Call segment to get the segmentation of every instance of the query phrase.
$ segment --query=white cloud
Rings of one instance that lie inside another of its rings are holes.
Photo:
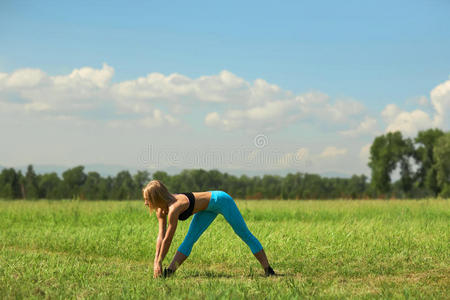
[[[337,122],[346,121],[348,117],[360,114],[364,109],[364,105],[358,101],[352,100],[339,100],[332,104],[328,104],[325,111],[329,113],[332,119]]]
[[[296,94],[261,79],[248,81],[226,70],[216,74],[192,78],[176,73],[170,74],[152,73],[132,80],[113,82],[114,68],[104,63],[100,68],[84,67],[54,77],[38,69],[22,69],[7,73],[0,73],[0,118],[4,127],[13,126],[18,129],[9,135],[9,139],[17,137],[33,138],[30,132],[45,132],[48,136],[46,143],[58,148],[60,143],[51,144],[52,140],[58,141],[60,133],[77,132],[78,136],[70,145],[81,144],[86,135],[91,137],[93,145],[102,136],[107,135],[111,141],[119,135],[138,146],[142,136],[153,140],[157,135],[151,129],[159,128],[168,129],[176,127],[177,131],[190,126],[182,126],[188,113],[204,119],[204,125],[226,131],[234,131],[237,140],[241,131],[257,131],[265,134],[294,124],[299,126],[282,133],[290,134],[289,141],[317,136],[323,133],[332,139],[326,144],[333,145],[322,149],[315,149],[314,142],[307,146],[318,151],[301,148],[297,151],[287,152],[282,151],[269,158],[271,165],[287,168],[299,160],[302,164],[306,157],[313,162],[312,169],[317,167],[317,172],[330,167],[339,169],[353,163],[354,158],[349,152],[357,157],[360,146],[348,138],[363,136],[369,137],[376,133],[380,122],[385,121],[386,131],[400,130],[406,134],[413,135],[419,130],[437,126],[447,128],[450,109],[450,80],[442,83],[431,91],[429,100],[425,97],[417,98],[413,104],[428,106],[420,109],[405,111],[395,104],[388,104],[377,119],[368,115],[362,102],[349,99],[334,99],[319,91]],[[360,163],[367,161],[370,145],[366,144],[359,152],[361,160],[355,159]],[[267,159],[265,151],[255,151],[255,159]],[[174,136],[163,134],[157,136],[169,144]],[[109,151],[115,144],[111,142],[104,152]],[[130,161],[136,157],[129,151]],[[16,154],[11,150],[9,156],[14,158]],[[222,139],[218,132],[214,138]],[[302,130],[307,130],[309,134],[303,135]],[[306,168],[305,164],[296,167]],[[73,140],[67,139],[68,144]]]
[[[4,81],[8,76],[8,75],[9,74],[0,72],[0,89]]]
[[[275,103],[271,102],[293,95],[288,91],[284,91],[276,85],[270,84],[260,78],[252,82],[248,82],[228,71],[224,70],[217,75],[204,76],[194,79],[175,73],[167,76],[159,73],[152,73],[138,79],[122,82],[114,85],[110,88],[122,112],[136,112],[140,110],[151,110],[155,104],[162,103],[169,104],[174,110],[180,112],[188,110],[187,108],[202,102],[206,104],[211,103],[218,105],[222,104],[227,106],[229,110],[225,112],[226,116],[220,122],[212,121],[208,115],[205,118],[205,124],[227,130],[238,128],[245,124],[242,119],[249,118],[254,120],[263,119],[268,114],[272,114],[274,110],[280,110],[277,104],[284,104],[279,101]]]
[[[319,155],[320,158],[333,158],[339,156],[345,155],[348,151],[346,148],[338,148],[334,146],[329,146],[325,148]]]
[[[381,114],[387,124],[386,128],[386,132],[400,131],[408,136],[414,136],[419,131],[435,127],[444,128],[448,128],[449,124],[448,117],[450,110],[450,80],[447,80],[433,89],[430,93],[430,97],[433,110],[432,114],[419,109],[408,112],[402,110],[394,104],[387,105]],[[417,98],[417,103],[423,106],[428,105],[428,99],[425,97]]]
[[[30,112],[34,111],[37,112],[71,113],[82,110],[91,110],[100,105],[104,99],[108,97],[108,91],[107,86],[114,73],[114,69],[104,63],[102,69],[95,69],[88,67],[73,70],[70,74],[66,75],[50,76],[40,70],[34,69],[21,69],[0,78],[0,92],[6,92],[4,98],[10,102],[14,102],[14,99],[11,100],[7,99],[13,96],[23,102],[24,110]]]
[[[404,111],[397,114],[392,120],[386,128],[386,132],[400,131],[405,134],[409,136],[413,136],[420,130],[428,129],[434,125],[429,115],[425,112],[421,110],[415,110],[411,112]]]
[[[24,105],[24,109],[27,111],[36,111],[38,112],[47,111],[51,110],[51,106],[49,104],[42,102],[38,102],[34,101],[36,102],[27,103]]]
[[[305,147],[300,147],[297,151],[293,152],[289,152],[282,155],[278,161],[278,166],[281,167],[290,167],[297,166],[300,164],[305,164],[309,156],[309,149]]]
[[[77,114],[77,118],[82,117],[84,112],[90,113],[109,114],[108,119],[114,119],[106,122],[108,126],[116,128],[120,126],[127,128],[134,126],[152,128],[163,126],[174,126],[181,123],[171,115],[163,113],[160,109],[151,105],[144,105],[138,102],[132,102],[123,109],[121,99],[114,95],[114,86],[110,82],[114,74],[114,68],[104,63],[101,69],[86,67],[75,69],[70,73],[66,75],[49,76],[40,70],[32,69],[21,69],[10,74],[2,73],[0,77],[0,102],[2,107],[8,107],[11,112],[13,108],[17,114],[34,113],[42,114],[42,118],[51,118],[70,121],[67,116]],[[125,121],[121,118],[114,116],[125,112],[133,114],[129,120]]]
[[[249,99],[251,92],[249,83],[228,71],[224,70],[217,75],[207,76],[203,76],[196,79],[192,79],[186,76],[175,73],[166,76],[160,73],[150,73],[145,77],[141,77],[135,80],[126,81],[116,84],[112,87],[113,93],[117,98],[122,100],[124,104],[137,101],[151,102],[166,101],[195,101],[219,103],[224,102],[238,102]]]
[[[387,124],[385,131],[388,132],[392,132],[399,131],[408,136],[414,136],[417,132],[421,130],[425,130],[432,127],[438,126],[431,116],[426,112],[422,110],[418,109],[410,112],[406,111],[403,111],[394,104],[389,104],[384,109],[381,114],[383,118]],[[435,120],[437,115],[434,116]]]
[[[85,67],[78,69],[74,69],[69,75],[57,76],[52,77],[53,82],[55,86],[65,88],[74,87],[79,88],[80,86],[95,87],[102,88],[106,86],[114,75],[114,68],[104,63],[101,69],[96,69],[89,67]]]
[[[283,101],[279,100],[277,101],[267,102],[261,105],[252,107],[245,109],[231,109],[227,111],[221,116],[216,112],[208,114],[205,118],[205,124],[209,126],[216,127],[225,130],[229,130],[241,128],[260,128],[268,131],[276,129],[286,125],[290,123],[296,119],[296,115],[293,113],[296,105],[295,100],[287,100]]]
[[[169,114],[165,114],[158,109],[154,109],[151,114],[147,114],[147,115],[138,119],[126,120],[114,120],[108,122],[108,126],[114,128],[135,128],[137,127],[154,128],[170,126],[175,126],[179,124],[179,120],[175,118]]]
[[[227,164],[227,168],[233,165],[234,169],[239,169],[245,166],[250,168],[253,170],[280,170],[284,169],[295,170],[304,170],[308,163],[309,156],[309,149],[305,147],[301,147],[294,151],[286,151],[281,149],[267,148],[257,148],[250,151],[243,151],[243,160],[237,159],[232,161],[231,164]],[[239,159],[239,156],[235,157]]]
[[[212,127],[221,126],[225,126],[225,124],[223,124],[220,118],[220,115],[216,112],[212,112],[208,114],[207,115],[205,118],[205,124]]]
[[[171,114],[166,118],[153,115],[156,111],[168,111],[176,115],[181,115],[200,103],[208,105],[214,104],[216,110],[206,113],[204,120],[205,125],[227,131],[241,129],[248,131],[257,130],[273,131],[284,127],[300,119],[327,122],[345,123],[351,118],[358,116],[364,107],[361,103],[353,100],[339,100],[332,102],[326,94],[319,92],[312,92],[296,95],[262,79],[257,79],[252,82],[247,81],[226,70],[214,75],[192,78],[176,73],[166,75],[159,73],[151,73],[144,77],[116,83],[111,82],[115,69],[104,63],[101,69],[86,67],[75,69],[67,75],[50,76],[38,69],[23,69],[10,73],[0,73],[0,99],[6,97],[6,106],[17,101],[24,111],[30,113],[62,115],[77,113],[81,116],[88,114],[93,115],[108,112],[110,123],[124,124],[120,115],[134,116],[133,120],[145,120],[151,116],[152,121],[143,121],[136,123],[147,126],[151,124],[162,124],[161,118],[173,124],[180,123],[171,121]]]
[[[274,84],[270,84],[262,79],[256,79],[250,87],[250,97],[248,100],[248,105],[255,105],[266,102],[271,101],[275,99],[280,99],[289,97],[293,97],[291,92],[282,90],[280,87]]]
[[[321,92],[310,92],[296,97],[296,101],[298,102],[300,111],[303,118],[316,118],[327,121],[338,122],[343,122],[348,121],[348,118],[352,116],[359,115],[364,109],[364,105],[358,101],[352,100],[338,100],[332,104],[328,95]]]
[[[375,131],[377,123],[377,120],[373,118],[366,116],[366,117],[356,128],[343,131],[339,131],[343,136],[354,137],[361,136],[359,135],[366,134],[373,134]]]
[[[387,124],[385,132],[390,132],[399,131],[408,136],[414,136],[419,131],[434,127],[445,127],[444,122],[447,112],[450,108],[450,101],[447,97],[450,99],[450,93],[447,94],[445,87],[439,91],[436,91],[436,87],[432,92],[432,99],[434,99],[433,106],[435,110],[434,112],[434,116],[420,109],[417,109],[409,112],[401,110],[399,107],[394,104],[387,105],[381,114]],[[442,88],[442,85],[437,86]],[[449,108],[446,108],[448,104]]]
[[[433,89],[430,94],[431,102],[436,113],[434,117],[434,122],[435,126],[443,126],[447,120],[448,123],[448,117],[450,113],[450,80],[448,80],[441,84],[440,84]]]
[[[153,113],[153,116],[148,116],[140,120],[139,121],[140,124],[144,126],[149,128],[160,127],[164,125],[169,125],[173,126],[178,124],[179,122],[177,119],[168,114],[163,114],[160,110],[156,109],[155,109]]]
[[[250,130],[253,128],[266,131],[272,131],[286,126],[298,120],[314,120],[329,123],[337,123],[346,122],[353,116],[357,115],[363,110],[364,106],[356,101],[350,100],[339,100],[334,103],[330,103],[328,95],[318,92],[310,92],[298,96],[279,99],[266,100],[257,105],[250,105],[243,109],[230,109],[226,111],[221,115],[216,112],[205,117],[205,124],[209,126],[216,127],[225,130],[230,130],[240,128]],[[291,94],[285,93],[286,97]]]
[[[39,69],[32,69],[28,68],[26,69],[21,69],[14,72],[6,78],[5,85],[12,88],[30,88],[34,87],[38,85],[47,78],[47,75]]]
[[[386,122],[392,122],[401,111],[396,104],[388,104],[381,113],[382,116]]]
[[[290,101],[283,101],[279,100],[279,101],[266,102],[264,105],[260,106],[252,107],[246,111],[247,117],[251,120],[257,121],[261,121],[279,118],[283,117],[286,112],[292,107],[293,103]]]

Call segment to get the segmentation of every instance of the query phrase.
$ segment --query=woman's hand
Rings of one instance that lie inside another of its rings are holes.
[[[154,264],[154,278],[160,277],[162,274],[162,263],[160,262],[155,261]]]

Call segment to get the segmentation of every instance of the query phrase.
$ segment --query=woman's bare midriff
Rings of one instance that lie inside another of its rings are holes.
[[[208,207],[211,196],[211,192],[209,191],[205,192],[193,192],[194,195],[196,200],[194,208],[193,213],[194,214],[200,211],[204,210]]]
[[[193,192],[194,198],[195,196],[195,201],[194,208],[192,214],[194,214],[200,211],[204,210],[208,207],[211,196],[211,191],[206,191],[208,192]],[[183,194],[173,194],[173,196],[177,199],[176,206],[181,207],[181,211],[182,211],[186,210],[189,206],[189,200],[187,196]]]

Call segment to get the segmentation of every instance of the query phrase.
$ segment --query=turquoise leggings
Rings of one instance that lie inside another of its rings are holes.
[[[222,214],[227,221],[232,227],[234,231],[249,247],[253,254],[257,253],[263,249],[262,245],[258,240],[249,230],[243,218],[232,197],[225,192],[221,191],[211,191],[211,198],[208,207],[204,210],[199,212],[194,215],[189,227],[188,232],[184,240],[178,249],[178,251],[189,257],[193,246],[202,234],[217,216],[218,213]]]

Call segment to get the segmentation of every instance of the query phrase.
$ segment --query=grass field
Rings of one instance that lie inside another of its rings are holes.
[[[263,272],[247,247],[233,232],[222,216],[218,217],[195,245],[191,255],[172,279],[152,279],[153,256],[157,231],[156,217],[150,217],[142,201],[124,202],[34,201],[0,201],[0,298],[142,298],[185,299],[250,298],[254,299],[273,298],[397,298],[450,299],[450,203],[444,200],[405,201],[237,201],[249,228],[262,243],[274,268],[280,275],[274,278],[262,277]],[[171,249],[165,261],[167,266],[187,231],[189,222],[180,222]]]

